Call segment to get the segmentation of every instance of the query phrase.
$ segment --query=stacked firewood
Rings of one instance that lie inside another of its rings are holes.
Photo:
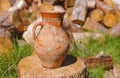
[[[63,23],[65,27],[70,29],[72,31],[76,31],[83,29],[81,30],[86,30],[92,32],[100,32],[110,34],[111,36],[115,36],[114,35],[118,37],[119,36],[120,36],[118,33],[120,33],[120,28],[119,24],[120,20],[120,11],[119,4],[120,2],[116,0],[68,0],[69,2],[66,12],[66,14],[65,14]]]

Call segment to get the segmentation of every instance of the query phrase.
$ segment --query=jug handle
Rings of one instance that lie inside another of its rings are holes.
[[[32,29],[33,34],[33,38],[35,41],[38,35],[38,33],[36,37],[35,32],[35,31],[38,26],[41,26],[41,30],[44,25],[43,26],[43,22],[37,22],[33,27],[33,31]]]

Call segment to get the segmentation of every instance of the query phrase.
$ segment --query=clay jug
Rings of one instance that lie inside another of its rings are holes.
[[[65,32],[62,28],[62,21],[61,16],[65,13],[57,12],[42,12],[42,22],[37,22],[33,27],[33,37],[35,42],[34,47],[34,49],[40,60],[43,67],[48,68],[56,68],[60,66],[61,66],[61,65],[64,60],[64,59],[66,56],[69,45],[69,40]],[[41,28],[39,32],[40,33],[35,34],[37,26],[38,27],[41,26]]]

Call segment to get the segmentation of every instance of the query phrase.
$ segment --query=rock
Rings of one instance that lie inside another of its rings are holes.
[[[67,56],[65,60],[66,61],[64,61],[62,66],[55,69],[47,69],[41,66],[40,60],[39,59],[37,55],[33,55],[22,59],[19,63],[18,66],[19,78],[85,78],[85,75],[87,78],[86,72],[87,74],[86,68],[84,62],[80,59],[78,59],[72,56]]]
[[[38,22],[42,22],[42,18],[41,17],[39,18],[28,26],[27,30],[23,33],[23,37],[28,44],[32,44],[33,46],[34,42],[32,34],[32,31],[34,24]],[[40,28],[37,28],[36,31],[40,30]],[[37,34],[37,33],[36,32],[36,34]]]
[[[120,78],[120,65],[119,64],[115,64],[114,66],[113,73],[116,78]]]
[[[85,23],[82,28],[92,32],[103,32],[101,33],[106,32],[107,29],[102,25],[99,23],[98,23],[90,18],[87,18]]]

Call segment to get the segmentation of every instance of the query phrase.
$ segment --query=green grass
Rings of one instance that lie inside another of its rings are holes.
[[[82,44],[78,43],[77,42],[77,47],[74,47],[69,53],[70,55],[74,55],[74,56],[82,58],[83,57],[87,57],[95,55],[100,52],[102,51],[106,54],[104,55],[110,55],[113,59],[114,63],[118,63],[120,64],[120,38],[116,38],[106,37],[105,41],[103,42],[99,42],[96,40],[89,39],[87,43],[83,44],[85,45],[84,47],[80,45]],[[17,72],[17,66],[20,60],[25,57],[31,55],[31,54],[33,51],[33,47],[29,45],[24,45],[20,46],[16,45],[14,47],[14,51],[10,56],[10,57],[4,55],[0,56],[0,78],[17,78],[18,72],[17,74],[18,70]],[[103,68],[100,67],[96,69],[92,69],[88,70],[92,78],[103,78],[103,72],[104,74]]]
[[[83,57],[87,57],[94,56],[100,52],[103,51],[104,53],[104,55],[108,55],[112,57],[114,63],[116,63],[120,64],[120,37],[118,38],[112,38],[108,36],[107,35],[104,42],[100,42],[96,40],[89,39],[87,43],[85,43],[84,47],[80,46],[82,45],[77,43],[75,47],[69,52],[70,55],[74,55],[74,56],[82,58]],[[91,78],[103,78],[103,72],[104,74],[103,68],[99,67],[95,69],[90,69],[88,70],[90,74]]]
[[[120,38],[112,38],[108,36],[107,36],[104,42],[100,42],[96,40],[89,39],[87,43],[84,44],[84,49],[83,47],[82,49],[80,44],[77,44],[77,47],[75,47],[68,53],[77,57],[85,57],[94,56],[100,52],[103,51],[105,55],[109,55],[113,58],[113,62],[115,63],[119,63],[120,65],[120,59],[119,61],[120,57]]]
[[[21,46],[15,45],[14,47],[14,51],[9,57],[5,55],[0,56],[0,78],[18,78],[17,67],[18,64],[20,60],[24,57],[31,55],[33,48],[32,46],[28,45]]]
[[[101,67],[95,68],[97,69],[92,69],[88,70],[89,73],[91,78],[104,78],[104,74],[103,76],[104,72],[102,65]]]

